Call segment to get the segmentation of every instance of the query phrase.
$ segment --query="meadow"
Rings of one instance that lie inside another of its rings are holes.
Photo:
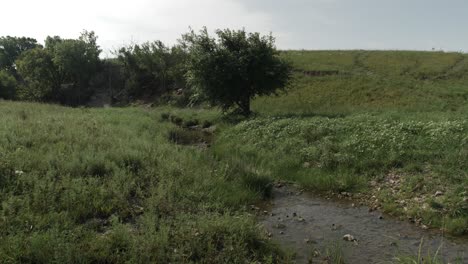
[[[256,98],[251,105],[255,115],[245,120],[233,119],[212,108],[176,108],[171,106],[114,108],[70,108],[52,105],[1,101],[0,109],[0,259],[5,263],[284,263],[291,257],[272,243],[257,222],[250,206],[269,197],[272,185],[278,180],[295,182],[316,194],[349,192],[370,201],[370,205],[405,219],[410,217],[419,224],[442,229],[457,235],[466,235],[468,231],[468,125],[466,121],[468,114],[468,55],[459,53],[396,51],[290,51],[282,53],[296,66],[296,78],[290,92],[276,96]],[[338,71],[337,75],[307,76],[304,71]],[[207,129],[193,131],[185,127],[204,124]]]

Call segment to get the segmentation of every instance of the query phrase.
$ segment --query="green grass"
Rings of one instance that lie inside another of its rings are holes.
[[[3,263],[173,263],[197,262],[216,263],[235,263],[250,261],[279,260],[278,250],[268,242],[264,234],[247,211],[246,206],[263,198],[259,186],[268,185],[264,180],[258,180],[252,175],[230,169],[228,164],[214,160],[207,152],[194,147],[182,147],[170,143],[166,136],[175,125],[160,121],[161,110],[148,110],[134,108],[120,109],[76,109],[36,104],[1,102],[0,107],[0,236],[0,258]],[[184,117],[198,116],[209,119],[213,116],[213,112],[207,111],[197,113],[193,111],[173,110]]]
[[[219,156],[237,156],[241,163],[252,163],[274,178],[293,180],[314,191],[348,191],[375,194],[379,198],[382,209],[393,214],[421,219],[426,225],[443,228],[455,234],[466,234],[468,230],[468,208],[466,203],[468,180],[466,159],[468,134],[466,121],[468,116],[468,55],[459,53],[401,51],[290,51],[282,54],[292,61],[297,71],[293,88],[287,93],[279,96],[261,97],[253,100],[253,108],[258,117],[240,124],[224,133],[217,141],[216,150]],[[339,75],[323,76],[306,76],[299,71],[339,71]],[[400,180],[397,186],[388,186],[388,177],[395,173]],[[377,181],[381,191],[369,185],[370,181]],[[438,190],[445,194],[441,197],[433,197]]]
[[[283,56],[292,61],[294,66],[300,70],[338,70],[340,74],[331,76],[315,77],[297,73],[294,87],[288,94],[277,97],[262,97],[255,100],[252,107],[255,111],[269,115],[329,115],[333,116],[361,112],[386,112],[390,111],[407,112],[445,112],[466,113],[468,96],[468,55],[459,53],[396,51],[293,51],[285,52]]]
[[[251,104],[256,116],[243,121],[221,115],[219,111],[198,109],[154,108],[75,109],[41,104],[0,102],[0,260],[4,263],[247,263],[258,261],[265,263],[283,263],[290,258],[270,242],[249,211],[249,205],[269,196],[274,179],[294,181],[315,192],[358,192],[369,196],[376,195],[383,210],[403,217],[410,216],[430,226],[443,228],[454,234],[466,234],[468,230],[468,208],[466,203],[468,180],[468,122],[468,60],[466,54],[433,52],[369,51],[292,51],[282,54],[290,59],[298,70],[293,88],[289,93],[278,96],[256,98]],[[306,76],[299,71],[339,71],[338,75],[316,77]],[[198,125],[208,127],[213,124],[214,134],[186,128]],[[213,146],[209,149],[198,146],[207,141]],[[439,190],[443,195],[433,196]]]

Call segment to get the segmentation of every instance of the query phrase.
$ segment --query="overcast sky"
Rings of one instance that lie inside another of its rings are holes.
[[[277,39],[277,46],[282,49],[406,49],[429,50],[433,48],[454,51],[468,51],[468,0],[462,0],[108,0],[0,0],[1,13],[0,18],[0,35],[25,36],[34,37],[41,42],[49,35],[57,35],[67,38],[76,38],[83,29],[94,30],[99,37],[99,44],[106,50],[120,47],[130,43],[139,43],[158,39],[168,44],[172,44],[191,27],[197,30],[206,25],[210,30],[221,28],[244,29],[265,33],[272,32]]]

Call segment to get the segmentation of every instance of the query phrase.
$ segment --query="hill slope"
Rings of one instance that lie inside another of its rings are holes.
[[[399,51],[289,51],[282,54],[292,61],[298,72],[295,87],[288,94],[277,97],[266,97],[255,100],[253,109],[263,113],[288,114],[343,114],[355,112],[374,111],[390,111],[423,112],[431,111],[456,112],[466,112],[468,99],[468,54],[458,53]],[[310,76],[309,71],[338,71],[338,74],[323,76]]]

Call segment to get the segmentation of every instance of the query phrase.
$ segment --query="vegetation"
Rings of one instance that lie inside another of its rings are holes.
[[[196,147],[179,147],[169,142],[167,135],[175,126],[168,122],[159,121],[162,110],[147,111],[135,108],[119,109],[73,109],[47,105],[1,102],[0,107],[0,201],[0,258],[3,263],[131,263],[203,263],[280,262],[281,256],[257,225],[245,206],[263,197],[257,190],[258,177],[244,169],[214,159],[206,152]],[[177,115],[188,119],[192,116],[212,120],[217,113],[208,111],[174,110]]]
[[[206,28],[198,34],[192,32],[184,36],[184,40],[188,47],[189,52],[188,71],[188,81],[195,89],[199,89],[213,105],[218,105],[225,111],[235,106],[239,109],[241,114],[247,116],[251,114],[250,101],[256,96],[275,94],[277,90],[287,88],[291,75],[291,67],[279,54],[274,45],[274,38],[270,36],[262,36],[258,33],[247,34],[245,30],[233,31],[229,30],[217,31],[217,39],[211,38]]]
[[[28,50],[33,49],[40,46],[35,39],[31,38],[23,37],[15,37],[8,36],[4,37],[0,37],[0,70],[5,70],[12,74],[16,76],[15,62],[18,57],[24,52]]]
[[[120,49],[118,53],[118,60],[123,65],[125,80],[125,89],[130,96],[138,98],[143,96],[150,97],[155,95],[160,96],[186,87],[185,82],[185,62],[187,55],[185,51],[180,45],[169,48],[159,41],[151,43],[145,43],[141,45],[135,45]]]
[[[97,38],[93,32],[85,32],[77,39],[62,39],[59,37],[47,37],[45,48],[39,47],[27,51],[21,54],[16,62],[19,74],[23,79],[23,83],[19,97],[24,100],[47,101],[58,102],[69,105],[81,105],[90,97],[93,91],[90,86],[93,78],[98,72],[100,64],[99,55],[101,51],[97,44]]]
[[[182,263],[237,263],[242,262],[285,263],[289,258],[270,242],[249,211],[250,205],[270,195],[274,180],[293,181],[316,193],[333,193],[350,192],[369,205],[425,226],[442,228],[453,234],[468,234],[468,155],[468,55],[459,53],[388,51],[298,51],[276,52],[271,38],[249,35],[242,31],[218,31],[219,42],[204,33],[187,35],[179,46],[169,48],[158,42],[137,45],[121,50],[119,59],[100,61],[94,34],[87,33],[76,41],[50,37],[44,47],[35,47],[23,52],[15,62],[18,76],[7,69],[0,70],[0,97],[59,102],[74,105],[83,104],[103,77],[112,74],[114,82],[127,79],[122,88],[132,97],[149,94],[159,99],[169,95],[177,98],[177,90],[183,89],[183,105],[201,97],[197,89],[202,87],[211,100],[225,109],[237,105],[245,115],[252,110],[256,114],[240,121],[230,119],[213,109],[193,108],[181,109],[162,106],[147,108],[76,109],[31,103],[0,102],[0,259],[7,263],[44,263],[48,262],[83,263]],[[278,96],[271,96],[289,80],[289,69],[285,61],[291,61],[294,68],[294,87]],[[90,49],[90,64],[71,60],[73,54],[87,54]],[[232,75],[214,74],[213,65],[219,61]],[[273,65],[280,70],[281,80],[263,75]],[[258,73],[248,67],[266,58],[274,58],[271,64],[258,66]],[[231,39],[241,42],[244,48],[237,50],[228,48]],[[242,85],[252,80],[262,80],[268,87]],[[399,257],[402,263],[417,263],[422,259]],[[217,79],[204,79],[201,65]],[[211,54],[201,48],[206,44],[220,52]],[[341,255],[330,251],[331,259],[342,261]],[[222,91],[227,97],[214,98]],[[236,59],[245,55],[247,63]],[[241,87],[251,87],[248,94]],[[243,72],[233,70],[240,65]]]
[[[15,78],[8,71],[4,70],[0,70],[0,98],[9,99],[13,99],[15,95],[17,83]]]

